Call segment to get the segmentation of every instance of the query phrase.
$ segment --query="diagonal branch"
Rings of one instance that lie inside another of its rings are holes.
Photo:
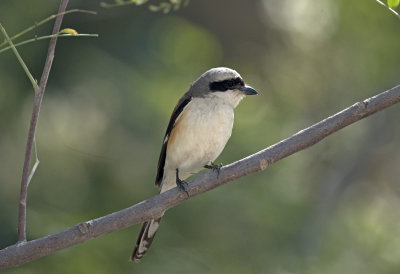
[[[26,242],[26,209],[27,191],[29,179],[29,171],[31,162],[32,150],[35,138],[35,134],[40,108],[53,60],[57,38],[57,36],[55,36],[50,39],[48,52],[43,71],[38,90],[35,90],[34,105],[31,118],[25,154],[21,183],[18,219],[18,242]],[[69,0],[61,0],[57,18],[56,18],[53,30],[53,35],[59,32],[64,13]]]
[[[219,175],[212,171],[201,174],[188,183],[188,189],[189,197],[175,188],[125,209],[96,219],[81,223],[54,234],[27,242],[19,243],[0,250],[0,270],[17,266],[53,253],[57,251],[118,230],[128,227],[159,216],[166,210],[179,204],[188,199],[239,178],[265,169],[279,160],[315,144],[331,134],[357,121],[400,102],[400,85],[389,90],[355,104],[284,140],[254,154],[221,168]]]

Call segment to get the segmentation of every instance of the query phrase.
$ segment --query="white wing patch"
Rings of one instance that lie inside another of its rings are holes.
[[[157,230],[158,230],[159,226],[159,222],[157,221],[152,220],[151,223],[151,225],[149,227],[148,234],[148,238],[149,238],[153,237]]]
[[[163,142],[164,146],[168,141],[169,137],[169,135],[168,133],[165,137],[165,138]]]

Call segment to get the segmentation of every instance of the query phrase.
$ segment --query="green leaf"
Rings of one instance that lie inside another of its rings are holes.
[[[158,12],[160,9],[160,7],[155,5],[149,5],[149,10],[154,12]]]
[[[397,8],[399,6],[400,2],[400,0],[387,0],[387,5],[388,3],[389,8]]]
[[[139,5],[137,6],[141,5],[145,4],[148,0],[130,0],[133,2],[137,5]]]

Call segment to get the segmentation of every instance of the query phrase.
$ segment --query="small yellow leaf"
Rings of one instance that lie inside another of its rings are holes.
[[[63,33],[70,34],[74,36],[77,36],[78,34],[79,33],[75,30],[70,28],[66,28],[62,30],[58,33]]]

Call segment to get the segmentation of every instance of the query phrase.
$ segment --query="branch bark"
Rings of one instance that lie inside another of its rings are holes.
[[[254,154],[221,168],[219,175],[212,171],[201,174],[188,183],[188,194],[181,192],[175,188],[125,209],[102,217],[78,224],[62,231],[48,236],[27,242],[21,242],[0,250],[0,270],[20,265],[53,253],[57,251],[86,241],[142,222],[149,219],[157,218],[166,210],[179,204],[188,199],[249,174],[264,170],[279,160],[306,148],[311,146],[344,127],[386,108],[400,102],[400,85],[389,90],[357,103],[309,127],[284,140]]]
[[[26,211],[27,191],[29,180],[29,171],[31,163],[31,158],[38,118],[42,100],[50,71],[54,57],[55,48],[57,39],[57,35],[50,39],[48,52],[38,90],[35,90],[34,105],[31,118],[30,125],[25,153],[25,156],[22,174],[21,183],[19,207],[18,220],[18,242],[26,242]],[[69,0],[61,0],[58,13],[53,29],[53,35],[59,32],[64,13]]]

